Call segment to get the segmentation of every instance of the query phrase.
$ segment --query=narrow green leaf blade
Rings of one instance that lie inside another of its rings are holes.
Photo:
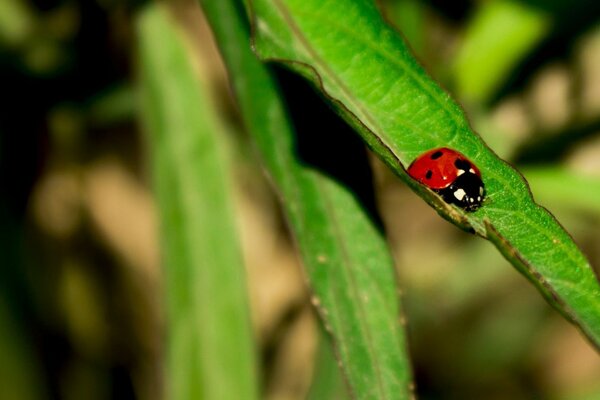
[[[207,1],[200,1],[209,18],[228,68],[245,124],[254,137],[283,202],[284,208],[302,257],[304,266],[313,294],[313,302],[332,337],[336,353],[353,395],[360,399],[409,399],[411,375],[408,358],[405,352],[405,340],[395,282],[393,263],[384,239],[368,216],[352,191],[324,174],[303,164],[298,159],[294,142],[302,133],[295,134],[273,78],[251,51],[245,19],[237,13],[234,1]]]
[[[541,290],[545,297],[571,320],[575,322],[597,347],[600,342],[600,286],[588,262],[567,233],[546,210],[534,203],[527,184],[521,175],[494,154],[472,130],[462,110],[420,67],[399,35],[385,24],[373,2],[369,0],[253,0],[252,7],[256,50],[262,58],[286,63],[312,80],[356,129],[367,143],[409,186],[435,208],[445,218],[466,229],[492,240],[502,253]],[[468,213],[449,205],[407,175],[405,169],[416,157],[427,150],[444,146],[454,148],[472,160],[481,170],[488,194],[484,206],[474,213]]]
[[[551,17],[547,12],[523,2],[512,0],[495,0],[482,3],[469,23],[465,36],[455,60],[454,67],[457,91],[462,98],[475,102],[484,102],[488,100],[505,80],[513,68],[548,32],[551,26]]]
[[[223,128],[215,116],[215,108],[208,94],[207,84],[200,81],[181,36],[163,9],[153,5],[140,15],[138,24],[143,121],[149,138],[161,224],[167,302],[168,328],[167,393],[171,399],[257,399],[257,385],[254,367],[254,353],[242,259],[236,234],[230,191],[231,185],[226,154],[222,137]]]

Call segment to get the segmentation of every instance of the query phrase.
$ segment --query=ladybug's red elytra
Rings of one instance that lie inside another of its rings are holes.
[[[408,173],[412,178],[425,185],[440,195],[447,203],[456,205],[467,211],[476,211],[481,205],[485,196],[485,189],[479,169],[463,155],[457,151],[447,148],[436,148],[422,154],[409,166]]]

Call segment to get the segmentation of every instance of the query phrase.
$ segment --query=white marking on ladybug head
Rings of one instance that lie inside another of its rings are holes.
[[[460,176],[465,173],[465,171],[461,169],[459,169],[457,173],[457,177]]]
[[[453,194],[457,200],[462,201],[466,193],[463,189],[457,189]]]
[[[477,196],[477,201],[480,202],[481,200],[481,196]]]
[[[484,190],[484,189],[481,185],[479,188],[479,193],[482,197]]]
[[[475,170],[472,168],[470,168],[469,171],[470,173],[475,174]]]
[[[469,202],[473,203],[474,202],[474,198],[470,197],[468,200]]]

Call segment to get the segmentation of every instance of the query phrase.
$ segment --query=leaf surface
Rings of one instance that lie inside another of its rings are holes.
[[[482,102],[488,101],[503,82],[507,80],[508,75],[522,58],[547,35],[552,25],[550,13],[523,2],[511,0],[494,0],[481,4],[468,24],[460,49],[455,59],[454,70],[456,81],[457,91],[461,97],[469,101]]]
[[[311,129],[296,129],[280,95],[279,86],[269,71],[251,51],[246,19],[239,14],[234,1],[207,1],[200,1],[211,24],[227,66],[245,125],[256,141],[261,155],[280,197],[292,232],[302,257],[305,272],[313,295],[312,299],[324,324],[331,336],[336,355],[353,397],[360,399],[410,399],[411,375],[403,328],[400,321],[400,306],[395,281],[393,262],[383,236],[359,199],[358,194],[339,181],[299,159],[299,143],[311,134]],[[362,159],[366,162],[364,149],[359,142],[354,148],[359,151],[345,160],[357,163]],[[368,179],[362,169],[362,176],[356,176],[354,181]],[[311,122],[303,113],[300,119]],[[300,105],[301,112],[311,108]]]
[[[354,126],[368,145],[397,174],[444,217],[464,229],[472,231],[491,240],[512,264],[537,286],[548,301],[578,326],[597,347],[600,342],[600,286],[588,262],[567,233],[548,212],[534,202],[527,183],[517,171],[496,156],[472,130],[463,111],[417,63],[399,34],[385,24],[373,2],[366,0],[253,0],[250,5],[255,36],[255,48],[261,58],[284,63],[313,81],[347,121]],[[472,214],[446,204],[436,195],[409,177],[404,170],[420,154],[430,149],[444,146],[453,148],[464,154],[480,168],[487,191],[487,198],[483,207]]]
[[[168,318],[167,393],[171,399],[216,399],[233,400],[258,398],[253,343],[243,263],[235,226],[227,155],[223,140],[224,129],[209,95],[208,84],[201,81],[183,37],[162,7],[153,5],[140,14],[138,28],[140,65],[140,78],[143,118],[151,149],[151,157],[160,219]]]

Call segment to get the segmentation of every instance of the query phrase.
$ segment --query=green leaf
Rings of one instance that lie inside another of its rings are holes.
[[[32,10],[29,8],[29,4],[16,0],[5,0],[0,3],[0,44],[12,47],[16,47],[23,44],[34,30],[36,23],[36,17]]]
[[[385,24],[374,4],[367,0],[253,0],[252,7],[256,50],[263,59],[283,62],[312,80],[350,124],[354,126],[372,150],[384,160],[390,168],[444,217],[464,229],[472,231],[491,240],[505,257],[534,283],[548,300],[579,327],[597,347],[600,342],[600,286],[588,262],[564,230],[548,212],[534,202],[526,182],[520,174],[495,155],[471,129],[462,109],[420,67],[399,35]],[[404,169],[419,155],[427,150],[444,146],[453,148],[464,154],[480,168],[487,191],[487,198],[483,207],[472,214],[445,203],[435,194],[409,177]]]
[[[454,68],[457,90],[462,99],[476,102],[484,102],[490,98],[505,80],[514,67],[548,32],[551,26],[551,17],[548,12],[516,0],[492,0],[484,3],[479,7],[469,23],[461,46],[455,59]]]
[[[387,18],[392,23],[399,29],[410,45],[413,50],[419,55],[423,55],[425,48],[425,12],[423,2],[416,0],[386,0],[381,3]]]
[[[234,221],[231,196],[231,180],[223,140],[224,128],[216,116],[215,106],[209,96],[207,83],[200,81],[180,33],[161,8],[153,5],[140,15],[138,27],[143,118],[151,148],[155,186],[161,223],[168,321],[167,393],[171,399],[257,399],[254,352],[246,291],[245,274]]]
[[[91,124],[95,126],[105,126],[122,122],[131,118],[134,113],[134,106],[135,102],[133,90],[129,85],[122,84],[111,87],[93,97],[86,108],[86,116]]]
[[[336,354],[351,391],[357,399],[409,399],[411,375],[408,358],[405,352],[405,338],[400,319],[400,309],[395,282],[393,262],[383,237],[358,199],[358,194],[331,177],[299,160],[295,142],[310,134],[310,129],[295,132],[279,94],[278,86],[271,75],[250,50],[247,23],[237,11],[235,1],[201,1],[211,24],[228,68],[245,125],[253,136],[282,200],[285,212],[302,257],[304,267],[313,295],[313,301],[332,339]],[[360,157],[365,158],[364,148],[358,143],[358,153],[349,158],[351,162],[359,162]]]
[[[523,171],[536,195],[542,204],[552,204],[560,207],[578,211],[586,211],[597,215],[600,214],[600,177],[593,175],[575,171],[562,167],[537,167],[535,168],[529,168]]]

